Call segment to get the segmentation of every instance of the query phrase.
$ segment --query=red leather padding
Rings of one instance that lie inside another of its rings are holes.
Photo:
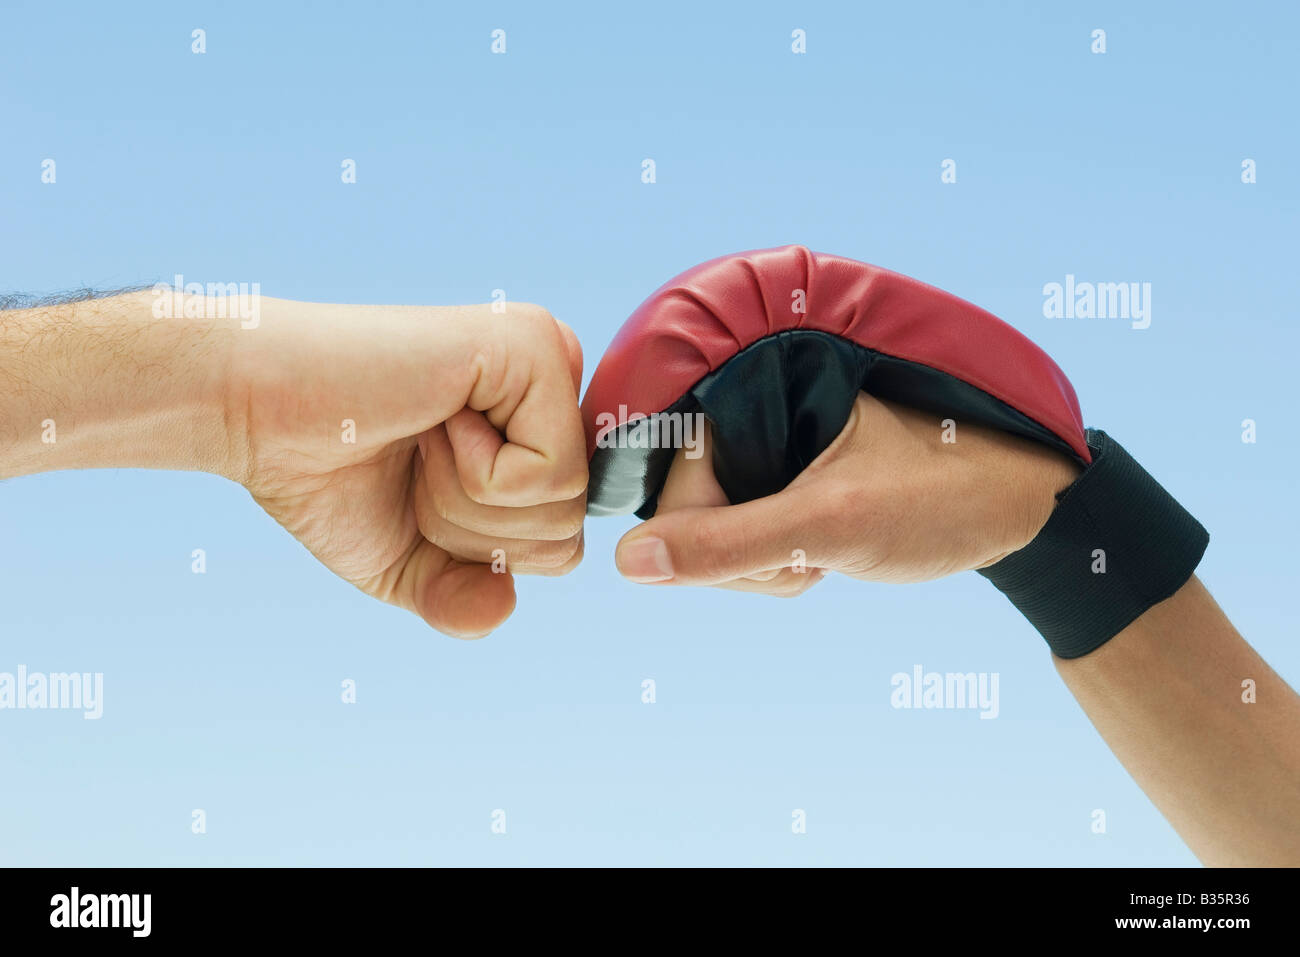
[[[784,330],[806,329],[839,335],[864,347],[948,373],[999,399],[1059,436],[1085,464],[1091,461],[1076,393],[1064,374],[1046,354],[1023,335],[987,311],[932,286],[885,269],[793,245],[720,257],[687,270],[658,289],[627,320],[601,359],[582,403],[590,458],[600,435],[638,415],[664,411],[701,379],[756,340]],[[595,420],[599,413],[613,413],[618,420],[597,432]]]

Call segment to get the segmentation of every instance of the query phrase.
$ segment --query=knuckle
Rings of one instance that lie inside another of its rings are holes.
[[[546,549],[535,553],[526,564],[529,570],[535,574],[556,577],[568,574],[581,562],[584,552],[583,536],[579,535],[562,542],[549,542]]]
[[[496,334],[481,335],[475,344],[471,367],[477,387],[490,395],[494,395],[501,391],[509,364],[505,345]]]
[[[585,546],[583,535],[578,534],[567,543],[566,558],[556,566],[559,574],[565,574],[577,567],[583,558]]]
[[[415,507],[415,514],[418,531],[426,540],[433,541],[441,523],[440,517],[427,500],[416,500]]]
[[[567,564],[572,558],[580,544],[576,537],[564,540],[534,543],[530,550],[529,564],[547,568],[558,568]]]
[[[434,477],[417,500],[417,511],[427,513],[430,518],[440,519],[444,521],[458,524],[452,504],[457,497],[448,493],[454,490],[445,487],[446,483],[439,477]]]
[[[877,534],[882,511],[874,500],[872,493],[848,481],[840,479],[825,483],[825,487],[818,490],[815,506],[805,525],[821,552],[836,554],[849,542],[857,542],[872,538]]]
[[[566,562],[571,562],[582,557],[585,545],[585,537],[581,529],[569,540],[568,555]]]
[[[437,495],[420,486],[416,492],[413,503],[417,527],[422,536],[430,541],[434,540],[440,529],[449,519],[445,512]]]
[[[478,470],[471,469],[460,475],[459,480],[464,496],[474,503],[481,506],[508,506],[516,504],[507,488],[499,481],[493,481],[491,477]]]
[[[578,501],[584,499],[589,479],[585,460],[579,464],[562,469],[551,479],[551,491],[563,501],[577,501],[580,508],[585,508],[585,501]]]
[[[511,303],[510,310],[511,316],[528,324],[544,328],[548,326],[554,326],[555,321],[549,310],[538,304],[529,302]]]
[[[488,486],[485,480],[479,476],[470,474],[461,477],[462,491],[469,500],[480,505],[493,505],[495,494]]]
[[[520,523],[520,537],[552,541],[563,541],[571,539],[582,532],[585,522],[585,500],[580,499],[545,504],[529,514],[527,521]]]
[[[422,536],[433,545],[449,551],[456,544],[450,539],[449,532],[450,526],[431,511],[423,510],[417,517],[417,525]]]
[[[577,537],[581,537],[585,524],[585,508],[580,508],[566,513],[552,529],[552,537],[567,540]]]
[[[820,511],[823,515],[841,516],[852,515],[861,507],[862,497],[861,490],[849,482],[837,480],[826,483],[826,487],[819,493]]]

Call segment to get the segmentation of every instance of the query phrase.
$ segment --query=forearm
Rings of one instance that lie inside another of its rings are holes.
[[[232,337],[240,329],[235,318],[154,318],[154,293],[146,291],[87,301],[0,312],[0,478],[68,468],[131,467],[201,470],[230,475],[240,458],[227,425],[226,381]]]
[[[1300,865],[1300,698],[1245,642],[1195,576],[1171,598],[1156,605],[1099,649],[1079,659],[1055,659],[1059,673],[1118,758],[1199,858],[1208,865]],[[1247,694],[1246,679],[1253,681],[1253,695]]]

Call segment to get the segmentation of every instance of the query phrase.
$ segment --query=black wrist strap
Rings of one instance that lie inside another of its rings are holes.
[[[1024,548],[979,571],[1004,593],[1044,637],[1059,658],[1076,658],[1095,650],[1157,603],[1173,595],[1192,575],[1209,541],[1208,532],[1117,443],[1102,431],[1089,429],[1086,438],[1094,460],[1071,486],[1057,496],[1058,504],[1040,533]]]

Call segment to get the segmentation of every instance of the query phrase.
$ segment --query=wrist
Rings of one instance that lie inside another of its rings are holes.
[[[1175,593],[1193,573],[1208,543],[1208,532],[1114,440],[1100,430],[1088,429],[1086,435],[1093,462],[1070,486],[1040,531],[1026,546],[981,572],[1018,607],[1060,657],[1079,657],[1102,645],[1155,604]]]
[[[104,432],[116,441],[113,466],[203,471],[239,480],[243,449],[240,407],[230,399],[231,367],[236,339],[242,335],[239,298],[179,294],[160,288],[130,295],[121,331],[126,350],[125,360],[114,361],[114,373],[108,376],[115,396],[98,396],[109,408],[109,420],[104,423]]]
[[[228,404],[225,391],[234,321],[215,317],[209,301],[147,290],[94,300],[13,311],[0,316],[0,394],[0,477],[55,470],[114,467],[201,470],[232,476],[239,464],[228,429]]]

